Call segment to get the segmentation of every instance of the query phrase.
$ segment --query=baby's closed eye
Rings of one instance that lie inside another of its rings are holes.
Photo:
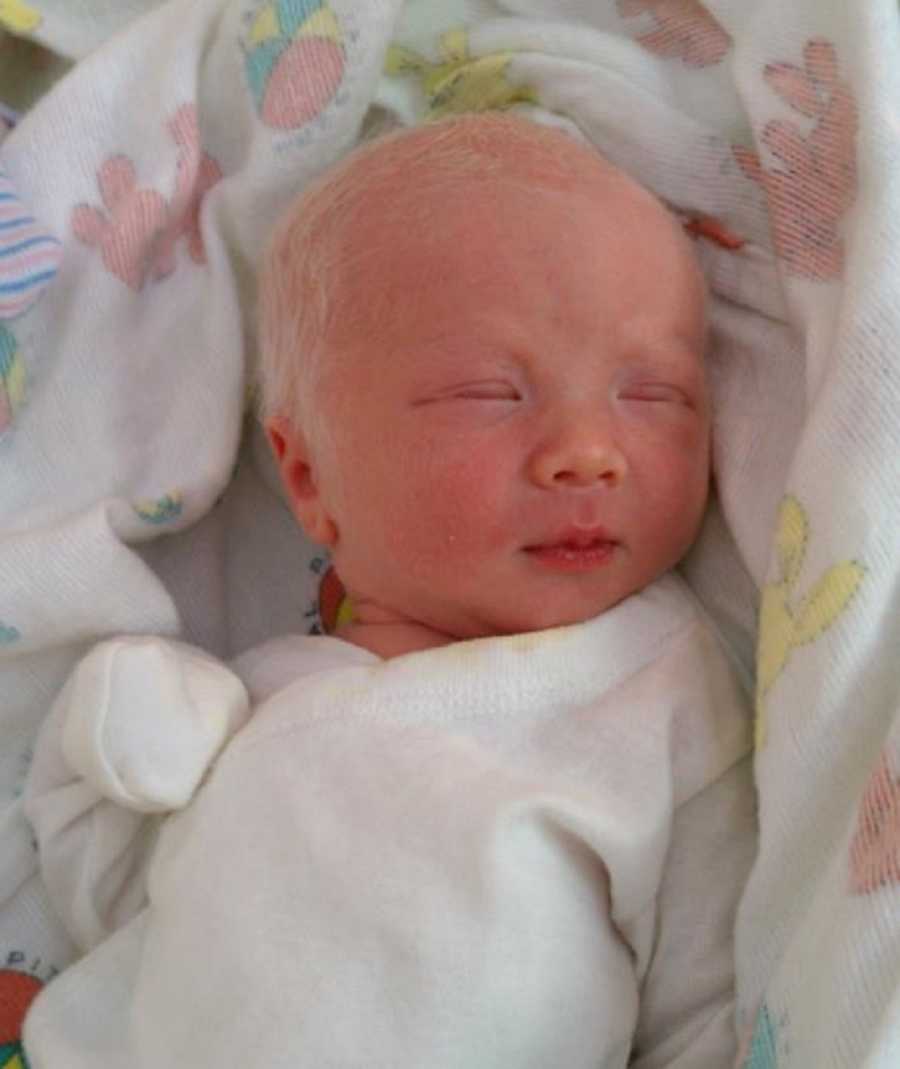
[[[481,380],[456,384],[450,387],[443,389],[420,400],[418,404],[427,404],[439,402],[468,401],[486,401],[513,402],[521,400],[522,396],[518,387],[509,381],[496,379],[498,380]]]
[[[624,401],[635,402],[679,404],[693,407],[694,402],[693,393],[686,388],[672,383],[650,381],[627,384],[619,389],[618,394],[619,399]]]
[[[687,408],[697,408],[697,391],[686,385],[658,379],[641,379],[635,382],[624,383],[616,390],[616,397],[620,401],[642,405],[654,405],[661,406],[672,405]]]
[[[521,399],[520,391],[514,384],[500,380],[490,380],[464,384],[453,391],[452,396],[460,399],[477,400],[505,400],[512,401]]]

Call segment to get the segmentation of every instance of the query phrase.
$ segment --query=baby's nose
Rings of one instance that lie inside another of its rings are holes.
[[[600,485],[617,486],[623,478],[627,469],[625,457],[613,439],[598,429],[578,430],[574,429],[539,450],[534,457],[532,472],[535,482],[546,488],[588,488]]]

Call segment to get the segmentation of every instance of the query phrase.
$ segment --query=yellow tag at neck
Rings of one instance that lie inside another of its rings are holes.
[[[348,624],[353,622],[354,617],[352,604],[349,598],[345,595],[341,601],[336,618],[335,624],[335,628]]]

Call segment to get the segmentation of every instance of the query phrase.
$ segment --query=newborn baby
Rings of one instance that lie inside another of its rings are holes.
[[[277,230],[261,278],[263,414],[291,507],[308,535],[329,548],[353,612],[332,636],[286,636],[240,657],[234,667],[254,709],[187,805],[217,751],[246,718],[247,700],[236,676],[187,646],[135,637],[102,644],[81,664],[54,707],[39,745],[26,797],[49,894],[85,956],[39,995],[26,1024],[26,1048],[37,1069],[174,1065],[211,1069],[254,1062],[289,1069],[518,1069],[725,1068],[735,1058],[732,925],[755,843],[745,699],[722,650],[673,569],[697,533],[708,491],[710,416],[704,364],[704,283],[680,228],[652,196],[570,136],[508,116],[451,119],[377,140],[355,152],[298,198]],[[153,836],[142,814],[177,809]]]

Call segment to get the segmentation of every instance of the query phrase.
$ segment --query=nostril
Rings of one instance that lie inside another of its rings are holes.
[[[598,469],[580,471],[569,469],[564,469],[556,472],[553,476],[553,483],[566,486],[571,485],[592,485],[598,483],[612,483],[617,481],[618,474],[612,466]]]
[[[534,455],[531,471],[533,477],[540,485],[562,489],[615,487],[622,479],[628,470],[625,458],[613,444],[602,445],[591,442],[586,444],[566,442],[562,444],[544,445]]]

